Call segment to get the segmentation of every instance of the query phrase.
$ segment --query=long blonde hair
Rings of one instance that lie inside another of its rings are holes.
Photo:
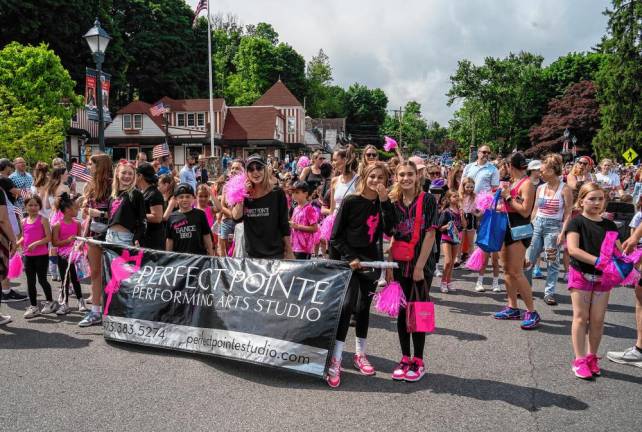
[[[399,169],[403,167],[410,167],[415,173],[416,176],[415,179],[413,200],[421,191],[421,186],[419,180],[418,171],[415,163],[409,160],[405,160],[398,164],[395,170],[395,175],[398,174]],[[393,184],[391,191],[389,195],[390,199],[394,202],[398,202],[402,200],[402,190],[398,180]]]
[[[365,190],[367,179],[371,172],[378,169],[381,170],[384,177],[384,184],[387,184],[388,180],[388,171],[386,165],[383,163],[378,161],[365,167],[360,175],[358,183],[356,187],[356,192],[361,195]]]
[[[124,190],[127,193],[131,192],[136,187],[135,182],[136,169],[133,164],[127,161],[122,161],[121,160],[114,171],[114,174],[112,182],[112,190],[111,197],[116,198],[122,192],[120,186],[119,174],[123,169],[128,168],[132,170],[134,174],[132,184],[128,188]]]

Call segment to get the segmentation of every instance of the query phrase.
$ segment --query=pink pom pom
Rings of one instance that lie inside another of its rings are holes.
[[[9,267],[7,277],[9,279],[13,279],[18,278],[21,274],[23,269],[23,265],[22,258],[20,254],[16,253],[11,258],[9,262]]]
[[[398,143],[393,138],[386,136],[384,136],[385,143],[384,146],[384,150],[388,152],[398,147]]]
[[[474,252],[469,257],[465,264],[465,268],[472,271],[477,272],[481,271],[483,267],[484,263],[484,254],[481,248],[476,248]]]
[[[228,204],[233,205],[237,204],[243,201],[247,197],[249,196],[246,187],[246,178],[245,174],[241,173],[234,176],[229,179],[225,186],[225,197]]]
[[[374,295],[373,300],[375,304],[375,308],[378,312],[386,314],[391,317],[398,317],[400,308],[406,306],[407,302],[401,286],[398,282],[393,281],[388,284],[380,291]]]
[[[297,167],[305,168],[306,167],[310,166],[310,160],[309,158],[305,156],[301,156],[297,162]]]
[[[494,198],[494,195],[487,192],[480,192],[476,197],[475,202],[476,208],[479,210],[483,212],[487,209],[491,208]]]
[[[334,221],[336,216],[335,214],[331,214],[326,217],[321,224],[319,231],[320,235],[320,238],[324,240],[329,241],[332,233]]]

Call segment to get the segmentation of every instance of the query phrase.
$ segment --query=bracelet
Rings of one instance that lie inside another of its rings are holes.
[[[600,261],[600,257],[597,257],[594,264],[595,268],[599,263]]]

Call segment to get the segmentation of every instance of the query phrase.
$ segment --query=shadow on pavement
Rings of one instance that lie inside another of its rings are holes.
[[[82,339],[73,337],[66,334],[48,331],[44,332],[31,328],[24,328],[14,327],[10,326],[3,326],[2,330],[9,333],[8,335],[4,334],[0,336],[0,349],[32,349],[55,348],[71,348],[75,349],[88,347],[92,340],[90,339]]]
[[[612,379],[625,382],[627,383],[642,384],[642,376],[636,376],[625,374],[609,369],[604,369],[606,365],[610,366],[614,366],[614,363],[606,363],[602,362],[602,377],[596,379]],[[627,367],[632,367],[630,366],[624,366]]]

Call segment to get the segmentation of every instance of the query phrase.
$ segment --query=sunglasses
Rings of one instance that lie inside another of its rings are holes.
[[[579,162],[578,163],[578,164],[582,165],[586,165],[584,166],[588,165],[588,162],[582,161],[581,161]]]
[[[262,171],[264,170],[264,166],[259,164],[253,164],[249,166],[248,165],[247,171],[251,173],[251,172],[258,171]]]
[[[479,153],[484,154],[489,154],[492,152],[488,151],[479,151]]]
[[[436,176],[441,175],[441,172],[437,171],[433,171],[435,172],[429,172],[429,175],[432,176]]]

